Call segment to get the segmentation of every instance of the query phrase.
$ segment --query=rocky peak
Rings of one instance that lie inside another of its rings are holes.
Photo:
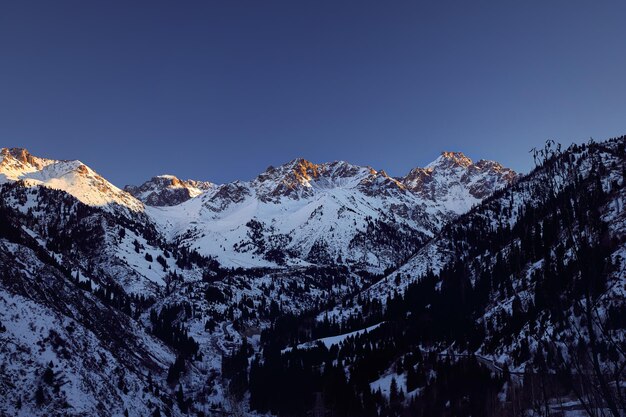
[[[11,157],[23,163],[29,163],[29,160],[33,160],[32,156],[26,149],[22,148],[1,148],[0,154],[4,157]]]
[[[127,186],[123,189],[128,192],[146,204],[152,206],[173,206],[181,203],[199,195],[216,186],[209,182],[190,180],[182,180],[172,175],[161,175],[152,178],[139,186]]]
[[[0,155],[2,158],[0,162],[3,166],[10,166],[23,168],[30,167],[37,169],[41,169],[45,164],[46,160],[33,156],[25,148],[2,148],[0,151]]]
[[[252,185],[261,199],[265,201],[275,201],[284,196],[295,199],[312,195],[318,189],[327,189],[335,187],[356,187],[363,180],[369,176],[379,175],[376,171],[369,167],[357,166],[344,161],[339,161],[317,164],[302,158],[298,158],[278,167],[270,167],[253,181]]]
[[[311,180],[317,178],[320,174],[320,170],[321,166],[313,163],[309,161],[302,158],[299,158],[291,162],[293,175],[296,181],[301,184],[307,184]]]
[[[473,165],[473,161],[461,152],[455,152],[443,151],[439,157],[425,167],[427,169],[446,168],[459,167],[466,168]]]
[[[497,190],[511,183],[518,176],[515,172],[494,161],[482,160],[475,163],[461,152],[443,152],[440,156],[424,168],[413,168],[401,181],[409,190],[417,194],[424,199],[433,201],[459,214]]]

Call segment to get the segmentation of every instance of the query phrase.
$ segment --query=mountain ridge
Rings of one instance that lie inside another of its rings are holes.
[[[340,415],[361,416],[373,410],[376,417],[398,416],[401,409],[419,415],[420,406],[466,416],[470,406],[445,388],[453,375],[475,415],[502,415],[513,399],[522,400],[537,376],[518,376],[560,360],[549,336],[558,332],[562,349],[569,348],[573,323],[559,317],[581,317],[576,311],[581,284],[576,276],[554,279],[554,272],[581,271],[604,279],[611,287],[594,286],[597,299],[616,337],[623,335],[619,317],[624,308],[619,273],[625,269],[624,138],[567,150],[549,158],[528,175],[520,176],[492,161],[472,161],[461,153],[444,153],[425,168],[416,168],[404,177],[390,178],[385,172],[340,161],[318,165],[300,158],[266,170],[251,180],[218,185],[206,183],[206,190],[177,204],[152,206],[96,180],[98,175],[78,161],[41,160],[19,149],[2,150],[0,203],[0,357],[16,359],[13,365],[0,362],[3,372],[18,385],[0,381],[1,400],[0,415],[46,415],[64,412],[88,415],[184,415],[188,412],[248,415],[304,414],[313,407],[313,392],[323,391],[326,404]],[[196,183],[159,175],[141,198],[161,189],[200,189]],[[568,233],[573,230],[593,245],[576,252]],[[138,207],[134,211],[116,198],[118,192]],[[81,193],[108,198],[100,205]],[[587,258],[604,267],[583,269]],[[601,366],[616,355],[608,347]],[[499,398],[489,409],[480,408],[492,398]],[[93,357],[80,349],[90,345]],[[516,372],[509,380],[504,369]]]
[[[124,215],[137,219],[144,216],[168,239],[208,257],[214,257],[226,267],[328,264],[337,260],[380,272],[395,265],[411,253],[414,247],[436,233],[441,226],[480,201],[488,194],[514,181],[517,174],[495,162],[475,164],[461,153],[445,152],[426,168],[414,168],[407,177],[392,178],[385,171],[338,161],[317,164],[299,157],[277,167],[270,167],[250,181],[237,181],[220,185],[192,180],[181,180],[171,175],[156,176],[139,186],[128,186],[120,190],[79,161],[59,161],[34,157],[20,147],[12,150],[4,148],[0,172],[5,181],[24,181],[27,186],[43,186],[68,192],[84,203],[115,212],[129,211]]]

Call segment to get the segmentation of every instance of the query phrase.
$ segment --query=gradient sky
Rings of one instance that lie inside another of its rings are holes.
[[[270,165],[278,165],[299,156],[318,162],[344,160],[385,170],[392,175],[404,175],[410,168],[427,164],[443,150],[463,151],[472,158],[494,159],[519,171],[528,171],[532,162],[527,150],[551,137],[565,144],[626,134],[626,2],[594,1],[295,1],[48,1],[0,1],[0,146],[24,146],[37,155],[61,159],[80,159],[119,186],[163,173],[218,182],[252,178]]]

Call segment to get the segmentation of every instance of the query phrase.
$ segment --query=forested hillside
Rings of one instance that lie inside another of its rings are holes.
[[[562,152],[552,142],[537,154],[537,169],[446,227],[398,271],[334,309],[320,314],[310,327],[277,323],[265,335],[264,353],[253,360],[250,375],[251,406],[260,411],[300,414],[314,407],[315,392],[323,393],[324,405],[338,415],[522,415],[525,409],[544,415],[564,409],[560,402],[571,402],[573,408],[596,415],[619,415],[624,411],[626,286],[626,215],[624,211],[626,170],[625,137],[604,142],[573,146]],[[342,339],[337,345],[310,344],[281,351],[285,342],[295,345],[310,335],[315,338],[344,333],[378,323],[383,324],[369,332]]]

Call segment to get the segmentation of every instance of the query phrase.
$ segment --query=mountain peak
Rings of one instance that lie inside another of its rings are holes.
[[[436,202],[448,210],[459,214],[468,210],[472,205],[477,203],[495,191],[511,183],[518,176],[515,172],[494,161],[482,160],[475,163],[462,152],[455,152],[443,151],[440,156],[424,168],[414,168],[407,176],[402,179],[402,183],[413,192],[428,200]]]
[[[173,175],[168,174],[164,174],[153,177],[139,186],[134,186],[128,185],[123,189],[149,206],[171,206],[176,205],[195,197],[216,186],[212,183],[203,181],[187,180],[182,180]]]
[[[15,169],[18,167],[22,168],[30,167],[40,169],[45,165],[45,162],[53,162],[53,161],[35,157],[25,148],[13,147],[15,148],[2,148],[0,151],[0,157],[1,155],[0,163],[5,166],[11,165]]]
[[[31,187],[40,186],[64,191],[73,196],[84,204],[112,208],[111,204],[122,206],[134,211],[143,211],[143,205],[131,196],[111,184],[86,165],[77,160],[58,160],[36,157],[23,148],[2,148],[0,152],[0,184],[10,182],[23,181],[25,185]]]
[[[438,167],[452,167],[457,166],[461,167],[466,168],[474,164],[471,159],[461,152],[443,151],[439,157],[425,167],[426,169],[430,169]]]
[[[23,148],[2,148],[0,152],[3,156],[11,156],[14,158],[23,162],[25,162],[30,158],[32,158],[32,156],[28,151],[27,149]]]

